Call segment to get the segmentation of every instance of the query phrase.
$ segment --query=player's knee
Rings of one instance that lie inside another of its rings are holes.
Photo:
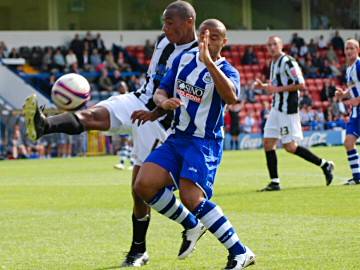
[[[136,198],[139,198],[146,201],[147,197],[147,189],[146,180],[144,177],[140,176],[138,176],[134,184],[133,183],[134,200],[136,196]]]
[[[203,198],[200,197],[196,194],[194,194],[190,192],[184,191],[180,191],[179,195],[182,202],[188,210],[193,211],[195,210],[198,205],[202,202]]]
[[[345,140],[344,145],[345,149],[348,151],[349,151],[355,148],[355,143],[350,140]]]
[[[274,142],[266,139],[265,138],[263,142],[265,151],[275,150],[275,144],[273,143]]]
[[[109,113],[106,108],[98,107],[94,107],[84,110],[78,111],[77,110],[76,115],[81,123],[83,124],[86,129],[104,130],[108,130],[110,127],[110,118]]]
[[[285,150],[289,153],[293,153],[292,154],[296,152],[297,145],[291,143],[289,144],[284,145]]]

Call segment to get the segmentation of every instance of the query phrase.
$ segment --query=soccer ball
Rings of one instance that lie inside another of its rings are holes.
[[[69,73],[60,77],[54,84],[51,91],[51,97],[56,106],[61,109],[70,111],[75,110],[79,108],[85,104],[91,97],[90,92],[90,86],[86,78],[78,74],[73,73]]]

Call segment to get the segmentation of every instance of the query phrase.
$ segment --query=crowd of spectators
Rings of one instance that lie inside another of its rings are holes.
[[[95,35],[88,31],[83,38],[77,33],[67,46],[39,48],[35,47],[7,48],[4,42],[0,42],[0,58],[25,58],[27,69],[23,66],[18,67],[16,72],[26,80],[30,80],[34,86],[50,93],[51,86],[61,74],[71,72],[81,73],[86,76],[92,87],[92,99],[94,103],[107,98],[110,96],[133,91],[139,88],[145,80],[145,71],[152,55],[154,45],[148,40],[144,46],[130,46],[125,48],[115,45],[110,49],[105,46],[100,34]],[[285,51],[297,60],[302,69],[308,88],[300,93],[300,113],[301,121],[304,130],[342,129],[347,119],[349,107],[345,104],[334,99],[335,88],[343,84],[345,64],[344,50],[344,41],[337,30],[329,41],[321,35],[316,39],[311,39],[308,43],[295,32],[291,40],[284,47]],[[235,46],[225,47],[224,54],[239,70],[241,75],[242,91],[241,102],[235,106],[229,106],[226,118],[226,127],[233,139],[233,147],[237,149],[236,138],[241,133],[261,133],[269,113],[271,105],[271,97],[261,90],[254,90],[251,85],[256,78],[265,80],[269,77],[270,61],[265,45],[259,46],[238,46],[243,51],[239,53]],[[19,147],[18,153],[23,154],[23,150]],[[37,80],[41,80],[40,84]]]
[[[19,48],[13,48],[9,51],[3,42],[0,43],[0,58],[22,58],[26,60],[26,66],[16,66],[13,70],[45,95],[50,96],[51,87],[58,77],[65,73],[79,73],[85,76],[90,82],[92,91],[93,103],[119,93],[121,87],[126,84],[128,91],[135,91],[143,82],[145,78],[144,72],[147,68],[152,54],[153,46],[150,41],[146,42],[145,46],[141,46],[143,50],[141,57],[137,57],[136,52],[127,50],[120,46],[113,44],[111,48],[106,48],[100,33],[94,35],[88,31],[82,39],[77,33],[68,45],[56,47],[31,47],[23,46]]]
[[[345,128],[345,124],[348,120],[350,107],[344,102],[335,99],[335,95],[336,87],[344,87],[345,79],[345,71],[344,40],[337,30],[331,39],[327,41],[322,34],[316,39],[311,39],[308,43],[296,33],[294,33],[289,43],[284,45],[284,50],[297,60],[303,72],[304,77],[306,81],[306,90],[300,92],[299,102],[301,122],[304,131],[335,130],[340,130]],[[242,79],[242,92],[241,101],[237,107],[238,123],[233,121],[234,115],[234,109],[230,105],[226,117],[226,125],[227,131],[235,138],[234,134],[247,133],[262,133],[265,123],[270,111],[271,103],[271,98],[262,91],[252,89],[252,81],[258,77],[262,80],[269,77],[269,61],[265,46],[258,47],[254,46],[247,46],[242,54],[240,53],[241,60],[240,65],[246,65],[242,67],[238,66]],[[238,53],[233,48],[229,48],[230,55]],[[237,149],[234,138],[231,147]],[[265,60],[258,57],[265,55]],[[254,52],[254,47],[258,51]],[[234,65],[234,59],[231,59]],[[249,67],[247,65],[254,65]]]

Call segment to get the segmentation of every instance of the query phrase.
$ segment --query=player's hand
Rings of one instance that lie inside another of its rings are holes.
[[[160,104],[160,107],[165,110],[174,110],[184,104],[182,102],[180,99],[176,98],[170,98],[165,100]]]
[[[134,111],[131,116],[132,123],[134,123],[137,121],[138,126],[139,126],[149,121],[154,121],[157,119],[155,113],[149,111],[143,110],[136,110],[138,111]]]
[[[257,79],[256,79],[252,86],[253,89],[262,89],[267,90],[265,89],[269,86],[268,85],[267,83],[263,83],[261,80]]]
[[[200,53],[199,57],[200,59],[205,65],[212,62],[212,59],[209,50],[208,46],[209,44],[209,37],[210,33],[209,30],[205,30],[205,31],[204,35],[200,38],[199,49]]]
[[[346,94],[346,90],[345,92],[342,88],[336,87],[335,96],[336,99],[339,100],[343,99]]]

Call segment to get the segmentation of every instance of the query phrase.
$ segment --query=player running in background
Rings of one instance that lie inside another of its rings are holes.
[[[46,134],[56,133],[79,134],[86,130],[131,130],[134,143],[133,153],[135,160],[135,165],[133,170],[132,185],[143,162],[155,146],[165,140],[168,134],[165,129],[169,127],[167,123],[172,119],[172,115],[167,116],[161,121],[150,122],[140,126],[133,124],[130,117],[133,111],[140,110],[151,111],[156,107],[152,99],[153,95],[165,73],[171,66],[174,59],[180,54],[197,46],[195,27],[196,14],[194,8],[188,3],[184,1],[175,1],[168,5],[163,15],[163,28],[164,34],[158,39],[147,74],[146,82],[138,91],[112,97],[105,101],[99,103],[94,107],[74,113],[70,112],[46,118],[38,106],[36,97],[32,96],[27,99],[24,106],[24,111],[28,112],[26,116],[28,137],[35,140]],[[137,267],[146,264],[149,259],[146,249],[146,235],[150,219],[150,208],[132,191],[134,205],[132,218],[133,228],[133,237],[131,247],[122,266],[133,266]],[[183,241],[179,253],[179,257],[185,257],[191,252],[195,242],[203,233],[203,227],[201,226],[194,230],[183,232]]]
[[[131,155],[132,149],[132,144],[131,137],[127,134],[121,134],[120,136],[119,134],[120,143],[120,147],[117,153],[119,157],[119,163],[115,164],[113,167],[116,169],[120,170],[124,170],[126,166],[126,160],[129,160],[129,165],[126,169],[132,170],[134,165],[134,160]]]
[[[298,64],[293,58],[282,51],[283,47],[282,40],[276,36],[270,36],[267,42],[267,46],[272,59],[270,70],[270,84],[263,83],[258,79],[253,87],[266,90],[268,93],[273,94],[273,102],[269,117],[266,122],[264,129],[264,147],[266,156],[267,166],[271,180],[271,182],[264,188],[260,191],[275,191],[280,190],[280,179],[278,175],[276,148],[278,140],[281,139],[283,146],[287,152],[294,154],[320,167],[325,175],[326,185],[330,185],[333,179],[333,175],[334,163],[318,157],[308,149],[298,145],[296,141],[303,139],[302,128],[298,111],[299,105],[299,92],[305,88],[305,82],[300,68]]]
[[[356,146],[356,142],[360,135],[360,65],[360,58],[358,57],[359,51],[359,42],[354,39],[350,39],[345,42],[345,54],[348,65],[346,72],[346,77],[347,89],[345,90],[338,88],[335,94],[336,98],[340,100],[344,98],[348,98],[350,99],[346,102],[352,106],[352,110],[350,120],[347,124],[346,129],[346,135],[344,145],[346,150],[351,171],[352,171],[352,178],[347,181],[344,185],[353,185],[360,184],[360,161]]]
[[[135,183],[135,191],[153,208],[160,213],[173,220],[184,225],[190,230],[200,227],[198,218],[204,225],[229,251],[228,262],[225,269],[242,269],[255,262],[255,254],[241,243],[235,230],[219,206],[209,200],[213,194],[213,188],[216,172],[222,157],[224,133],[224,109],[227,104],[233,104],[237,101],[240,91],[240,77],[236,69],[229,64],[220,54],[221,50],[227,42],[225,25],[216,19],[210,19],[203,22],[200,27],[200,42],[199,49],[194,49],[176,58],[172,67],[166,74],[154,96],[154,100],[157,106],[165,110],[175,110],[174,131],[162,145],[151,153],[142,166]],[[182,203],[178,203],[174,194],[167,186],[175,185],[179,190]]]

